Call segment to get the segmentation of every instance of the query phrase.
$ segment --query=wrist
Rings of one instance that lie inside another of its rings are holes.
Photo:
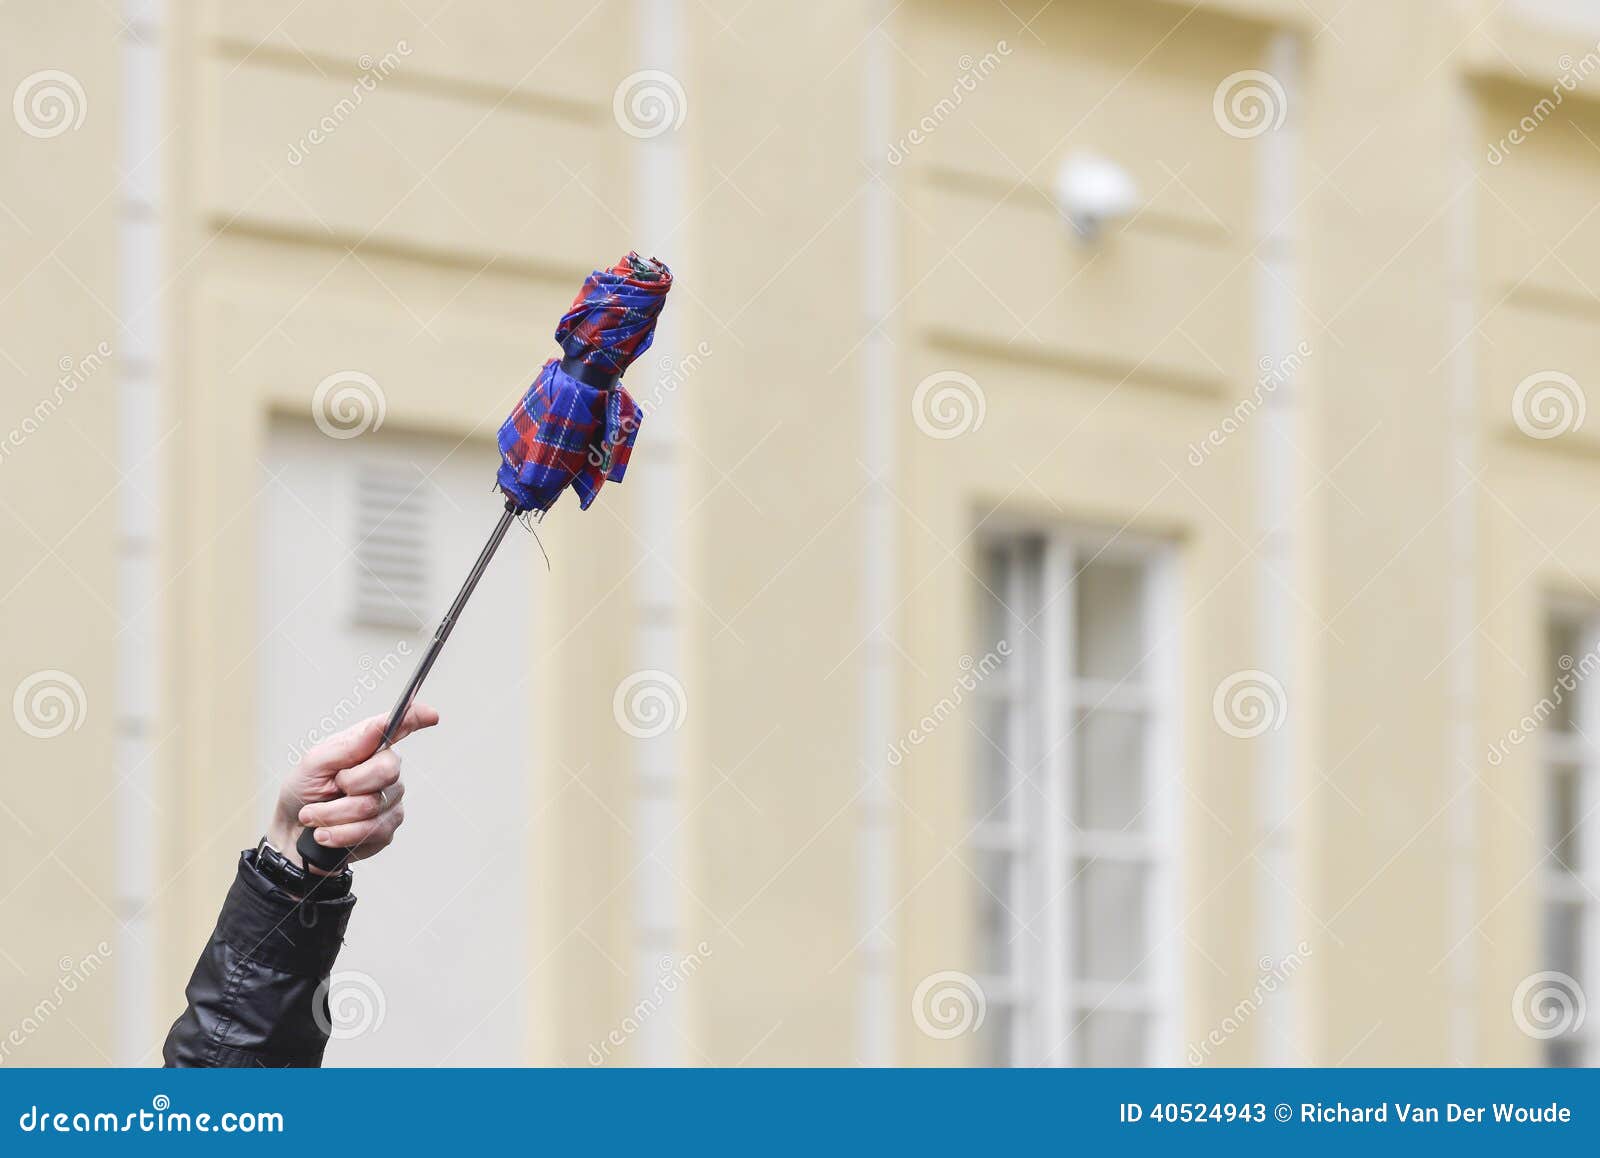
[[[296,847],[296,842],[300,826],[295,818],[275,815],[268,825],[265,834],[266,838],[291,864],[302,869],[306,867]]]

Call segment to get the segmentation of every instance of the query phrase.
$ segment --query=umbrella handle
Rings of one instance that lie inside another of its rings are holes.
[[[377,752],[392,747],[404,719],[451,633],[461,613],[518,512],[516,505],[508,500],[500,519],[459,592],[436,629],[433,639],[392,710],[385,727]],[[296,840],[296,849],[305,863],[325,873],[336,873],[355,849],[325,847],[316,842],[313,827],[304,827]]]

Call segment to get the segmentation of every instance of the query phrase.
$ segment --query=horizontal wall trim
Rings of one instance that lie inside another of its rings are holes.
[[[1548,285],[1533,284],[1533,278],[1517,282],[1504,281],[1500,297],[1521,308],[1530,308],[1591,323],[1600,318],[1600,299]]]
[[[1049,189],[1031,181],[1021,183],[980,171],[937,164],[928,164],[917,170],[930,187],[1032,210],[1054,219],[1059,214]],[[1226,245],[1234,236],[1224,223],[1201,215],[1189,216],[1144,207],[1127,221],[1113,228],[1111,232],[1136,232],[1214,246]]]
[[[968,354],[994,361],[1070,373],[1110,384],[1133,384],[1206,399],[1227,395],[1227,381],[1222,375],[1092,356],[1061,348],[1034,343],[1003,343],[979,334],[939,328],[923,330],[923,339],[930,348],[957,354]]]
[[[570,288],[580,285],[593,270],[576,265],[534,260],[500,251],[464,250],[458,247],[439,247],[356,235],[348,232],[294,228],[243,215],[227,216],[214,211],[206,220],[210,230],[220,235],[300,248],[345,252],[479,274],[515,277]]]
[[[1600,437],[1587,437],[1588,427],[1545,440],[1533,439],[1522,432],[1508,416],[1506,421],[1496,425],[1495,432],[1499,444],[1520,455],[1529,455],[1534,461],[1546,463],[1558,460],[1600,467]]]
[[[510,88],[424,70],[412,63],[385,76],[382,87],[436,96],[492,108],[499,106],[596,127],[610,118],[610,110],[599,100],[586,100],[525,88]],[[218,57],[249,67],[265,67],[288,73],[300,74],[320,80],[351,78],[350,70],[356,61],[316,50],[302,51],[283,46],[260,44],[221,35],[212,42]]]

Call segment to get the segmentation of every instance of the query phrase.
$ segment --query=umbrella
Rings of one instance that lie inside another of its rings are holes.
[[[390,745],[470,597],[512,523],[520,515],[534,513],[542,517],[569,487],[577,494],[581,510],[589,509],[605,482],[622,482],[642,418],[640,408],[619,381],[628,366],[651,346],[658,317],[673,280],[667,265],[631,252],[612,268],[591,272],[554,333],[563,356],[548,360],[499,431],[500,464],[495,483],[506,499],[500,519],[438,627],[387,721],[380,750]],[[351,850],[317,845],[312,828],[301,831],[296,846],[304,861],[328,873],[338,869]]]

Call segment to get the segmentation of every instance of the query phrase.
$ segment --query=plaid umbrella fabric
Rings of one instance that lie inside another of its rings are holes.
[[[569,486],[577,493],[582,510],[590,506],[605,481],[622,481],[643,415],[637,403],[620,384],[621,374],[652,345],[656,322],[672,283],[672,273],[663,263],[631,253],[607,271],[593,271],[555,331],[565,356],[549,360],[499,431],[498,442],[502,457],[496,483],[519,511],[547,511]]]

